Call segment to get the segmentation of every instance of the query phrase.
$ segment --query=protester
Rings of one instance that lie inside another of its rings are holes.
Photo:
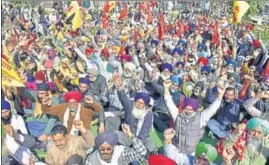
[[[84,127],[83,122],[79,120],[74,120],[74,127],[81,132],[81,136],[71,135],[67,133],[67,128],[63,125],[58,125],[54,126],[51,133],[53,142],[54,143],[50,146],[46,155],[45,162],[48,164],[56,165],[73,164],[81,164],[86,156],[86,152],[90,147],[94,146],[94,137],[92,133]]]
[[[86,159],[84,164],[87,165],[95,165],[112,164],[116,164],[127,165],[133,161],[135,160],[143,162],[147,153],[146,147],[143,144],[141,140],[137,139],[131,131],[130,127],[128,125],[124,125],[123,128],[124,133],[130,138],[132,142],[132,146],[130,147],[123,146],[121,145],[117,145],[118,139],[118,137],[116,133],[110,132],[105,132],[101,134],[100,134],[96,137],[95,141],[97,148],[97,150],[89,154]]]

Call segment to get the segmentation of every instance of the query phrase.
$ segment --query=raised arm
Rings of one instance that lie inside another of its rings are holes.
[[[251,98],[247,100],[243,103],[243,106],[248,113],[253,117],[258,117],[262,115],[262,111],[258,109],[254,106],[260,99],[259,97],[255,97]]]
[[[169,79],[169,81],[164,82],[164,97],[165,103],[171,116],[172,116],[174,122],[175,122],[178,115],[178,109],[176,105],[174,103],[171,95],[170,94],[169,87],[170,87],[172,83]]]
[[[203,127],[206,125],[209,120],[217,111],[220,107],[222,99],[226,89],[226,87],[220,87],[219,85],[218,90],[218,95],[216,100],[215,98],[215,101],[207,108],[201,112],[200,126]]]

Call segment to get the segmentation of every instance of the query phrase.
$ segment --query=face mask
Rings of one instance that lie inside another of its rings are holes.
[[[190,119],[194,117],[196,113],[194,112],[189,111],[185,110],[183,112],[183,116],[188,119]]]
[[[147,112],[146,111],[144,107],[144,109],[140,109],[134,108],[132,112],[132,115],[137,119],[141,119],[145,116]]]

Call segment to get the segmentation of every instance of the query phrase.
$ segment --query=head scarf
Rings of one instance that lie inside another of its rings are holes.
[[[204,72],[210,73],[211,71],[211,67],[209,66],[205,66],[201,67],[201,73]]]
[[[36,71],[35,78],[37,80],[45,81],[45,75],[42,71],[38,71],[37,73]]]
[[[172,78],[170,78],[172,82],[173,83],[179,85],[177,86],[181,86],[181,85],[183,81],[180,77],[174,75],[170,77]]]
[[[261,126],[263,132],[265,136],[269,133],[269,122],[268,122],[265,120],[263,120],[259,118],[252,118],[252,119],[248,121],[247,126],[248,130],[252,130],[258,128],[256,127]]]
[[[134,99],[135,101],[135,102],[140,99],[142,99],[144,101],[145,105],[149,105],[150,101],[151,100],[149,95],[148,94],[143,92],[140,92],[136,94]]]
[[[105,132],[101,134],[100,134],[96,137],[95,142],[97,146],[98,147],[104,143],[105,142],[106,142],[112,146],[115,146],[116,145],[118,141],[118,137],[116,133],[112,132]]]
[[[1,110],[11,110],[11,108],[10,103],[3,99],[1,101]]]
[[[197,144],[196,147],[195,152],[195,156],[197,157],[203,154],[205,154],[205,156],[210,163],[214,162],[214,161],[217,157],[217,152],[216,148],[215,148],[209,144],[203,143],[205,142],[201,142]]]
[[[99,69],[97,65],[93,63],[92,63],[88,65],[88,73],[90,73],[96,76],[100,75],[99,74]]]
[[[202,64],[206,66],[208,65],[208,61],[207,58],[203,57],[200,57],[198,60],[198,64],[200,63],[204,63]]]
[[[200,104],[198,100],[190,98],[185,98],[183,102],[183,108],[186,108],[187,106],[191,106],[194,111],[198,111],[196,110],[198,109]]]
[[[234,72],[230,73],[228,73],[228,79],[230,79],[232,77],[235,79],[236,83],[240,83],[240,75],[239,77],[238,73]]]
[[[72,99],[73,99],[77,102],[80,102],[82,98],[82,94],[78,91],[71,91],[67,93],[64,95],[64,97],[66,102],[68,102]]]

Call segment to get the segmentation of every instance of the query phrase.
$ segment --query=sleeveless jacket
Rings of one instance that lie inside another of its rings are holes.
[[[197,112],[194,118],[190,120],[186,119],[180,115],[177,118],[174,128],[176,133],[174,138],[173,140],[173,144],[178,148],[180,152],[187,154],[190,154],[195,151],[196,143],[197,145],[204,134],[204,128],[200,128],[200,124],[201,112]]]

